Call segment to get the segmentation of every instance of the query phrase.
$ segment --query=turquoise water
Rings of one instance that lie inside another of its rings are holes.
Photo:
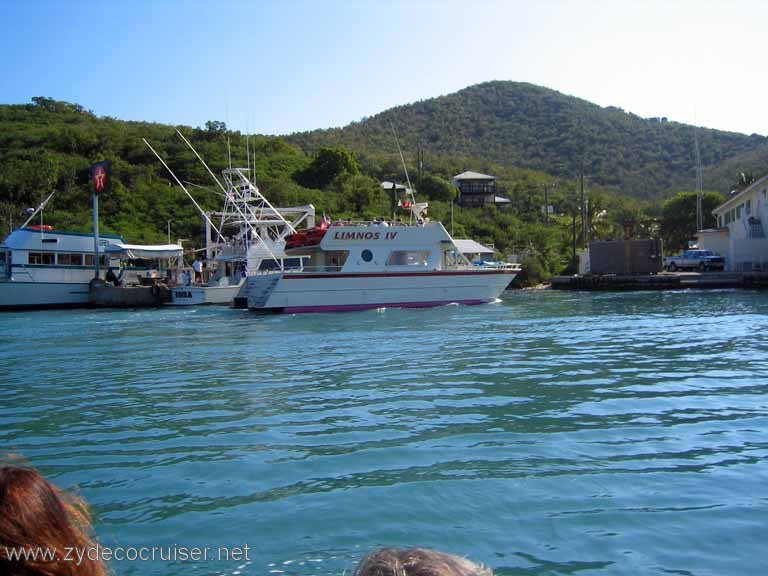
[[[106,546],[249,547],[249,560],[112,562],[116,574],[348,575],[363,554],[382,545],[423,545],[461,554],[490,565],[499,574],[764,574],[768,568],[765,546],[768,535],[768,293],[715,291],[703,292],[596,294],[538,292],[506,294],[501,304],[421,310],[391,310],[329,315],[265,316],[225,308],[4,313],[0,317],[0,449],[21,454],[62,487],[77,488],[93,507],[99,539]]]

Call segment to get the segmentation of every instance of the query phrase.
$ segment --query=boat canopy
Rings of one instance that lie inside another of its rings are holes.
[[[109,246],[106,251],[129,259],[150,258],[169,258],[181,256],[183,253],[183,247],[177,244],[155,245],[137,245],[120,243],[116,243]]]

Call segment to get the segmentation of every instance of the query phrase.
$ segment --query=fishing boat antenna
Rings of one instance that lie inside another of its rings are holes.
[[[410,193],[412,203],[415,203],[415,198],[404,158],[399,142],[397,134],[393,123],[390,121],[390,126],[392,130],[398,150],[401,160],[408,185],[408,193]],[[412,213],[409,219],[412,220],[413,215]]]
[[[228,150],[229,168],[232,169],[231,147],[230,142],[230,135],[228,131],[227,136],[227,146]]]
[[[191,194],[166,163],[144,137],[142,140],[155,155],[193,203],[206,221],[215,231],[220,239],[225,242],[225,239],[219,230],[213,223],[203,209],[199,205]]]
[[[249,177],[251,173],[250,157],[249,138],[249,137],[248,133],[246,133],[246,147],[247,165],[247,169],[249,173]]]

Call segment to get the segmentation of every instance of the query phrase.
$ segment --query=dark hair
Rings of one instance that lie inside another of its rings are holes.
[[[72,554],[73,560],[65,560],[67,547],[87,550],[95,545],[90,535],[91,530],[90,515],[84,502],[76,497],[65,493],[50,483],[34,469],[14,466],[0,467],[0,574],[14,576],[106,576],[107,570],[100,560],[91,560],[86,555],[78,565],[77,556]],[[34,551],[40,550],[55,551],[51,558],[11,558],[11,549]]]
[[[400,549],[396,548],[382,548],[366,556],[361,562],[356,571],[356,576],[493,576],[492,571],[488,568],[457,556],[429,549],[421,548]]]

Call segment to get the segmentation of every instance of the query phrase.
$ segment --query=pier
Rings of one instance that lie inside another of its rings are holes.
[[[551,288],[557,290],[604,291],[663,290],[698,289],[747,288],[747,289],[768,288],[768,272],[705,272],[701,273],[689,272],[684,273],[635,274],[619,275],[587,275],[557,276],[552,279]]]

